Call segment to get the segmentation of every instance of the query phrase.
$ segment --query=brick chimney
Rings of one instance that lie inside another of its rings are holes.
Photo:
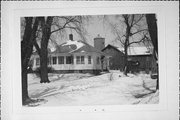
[[[97,49],[101,51],[104,47],[105,49],[105,38],[101,37],[99,33],[97,36],[97,37],[94,38],[94,47]]]

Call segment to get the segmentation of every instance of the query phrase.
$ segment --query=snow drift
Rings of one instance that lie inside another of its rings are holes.
[[[150,78],[150,75],[141,73],[136,75],[132,74],[128,74],[128,76],[124,76],[121,72],[117,71],[112,71],[109,73],[105,73],[101,75],[96,76],[89,74],[71,73],[73,74],[49,74],[50,83],[39,84],[39,78],[34,74],[28,74],[29,84],[29,94],[31,98],[40,99],[44,99],[47,101],[39,105],[44,106],[50,106],[80,105],[110,105],[133,104],[157,104],[159,101],[159,92],[155,90],[156,84],[156,80]]]

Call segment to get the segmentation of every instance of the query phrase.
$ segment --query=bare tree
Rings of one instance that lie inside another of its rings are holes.
[[[48,78],[48,74],[47,63],[48,49],[47,49],[50,37],[51,31],[51,26],[53,19],[53,17],[47,17],[47,20],[45,20],[45,17],[41,17],[40,22],[41,22],[42,32],[41,46],[40,53],[40,75],[41,81],[39,82],[43,83],[50,82]]]
[[[79,35],[85,39],[85,38],[82,33],[84,31],[82,25],[82,23],[83,17],[79,16],[74,16],[58,17],[54,17],[48,16],[50,17],[24,17],[24,23],[22,19],[21,21],[22,25],[23,30],[21,31],[22,35],[21,48],[22,71],[22,99],[23,105],[32,102],[36,102],[35,100],[31,100],[28,95],[28,84],[27,80],[28,68],[28,63],[30,62],[30,58],[32,54],[33,50],[33,46],[35,47],[40,57],[40,75],[41,83],[48,82],[50,82],[48,78],[47,60],[48,56],[48,48],[49,40],[53,40],[51,38],[52,34],[65,31],[65,29],[71,29],[76,31]],[[38,40],[40,40],[40,44],[38,44]],[[57,22],[55,18],[59,18],[57,20]],[[54,29],[53,26],[56,26]]]
[[[66,37],[67,31],[69,31],[74,32],[79,35],[82,39],[83,40],[85,41],[86,40],[85,35],[86,34],[87,34],[85,29],[84,26],[84,21],[88,21],[90,17],[88,16],[57,16],[59,17],[54,17],[54,20],[52,25],[52,29],[53,29],[51,33],[51,36],[55,36],[56,39],[58,34],[59,36],[57,37],[61,37],[63,40],[64,34]]]
[[[38,18],[35,18],[35,22],[33,24],[33,18],[31,17],[25,17],[25,23],[24,32],[21,43],[21,66],[22,70],[21,68],[22,80],[22,104],[26,104],[26,103],[31,100],[30,99],[28,95],[28,88],[27,79],[28,69],[28,65],[33,49],[33,44],[35,41],[36,32],[38,27]]]
[[[81,25],[82,21],[82,18],[77,16],[70,16],[66,17],[62,16],[60,17],[47,17],[47,21],[44,16],[39,18],[41,24],[40,31],[41,32],[40,36],[40,47],[35,41],[34,45],[36,49],[37,50],[40,57],[40,75],[41,81],[39,82],[43,83],[50,82],[48,78],[48,70],[47,66],[48,52],[48,46],[49,40],[52,40],[54,42],[51,37],[53,34],[60,33],[65,33],[64,31],[67,29],[71,29],[75,30],[78,34],[82,33],[81,29],[82,29]]]
[[[149,32],[151,39],[154,49],[154,50],[153,54],[156,61],[157,63],[158,59],[158,43],[157,28],[157,24],[156,15],[154,14],[146,14],[146,19],[148,27]],[[159,88],[159,79],[157,75],[157,81],[156,90],[160,89]],[[156,68],[154,69],[158,69],[158,65],[152,67]],[[157,71],[158,73],[158,70]]]
[[[110,24],[113,31],[116,35],[116,40],[120,41],[121,44],[124,49],[124,74],[127,75],[128,59],[128,50],[132,44],[138,44],[142,43],[147,40],[148,40],[148,29],[146,27],[145,20],[144,22],[145,15],[141,14],[133,14],[131,15],[127,14],[123,14],[125,15],[116,16],[116,18],[119,22],[115,24],[111,23]]]

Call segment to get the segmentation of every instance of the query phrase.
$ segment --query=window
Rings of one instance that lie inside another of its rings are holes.
[[[80,64],[80,56],[76,56],[76,64]]]
[[[73,56],[66,56],[66,64],[73,64]]]
[[[101,63],[100,62],[100,58],[98,56],[97,58],[97,64]]]
[[[64,64],[64,56],[58,56],[58,64]]]
[[[52,57],[53,61],[53,64],[57,64],[57,57]]]
[[[81,56],[81,64],[84,64],[85,63],[84,58],[84,56]]]
[[[88,64],[91,64],[91,56],[88,56]]]
[[[36,58],[36,66],[40,65],[40,58]]]
[[[77,56],[76,59],[76,64],[84,64],[85,63],[84,58],[84,56]]]

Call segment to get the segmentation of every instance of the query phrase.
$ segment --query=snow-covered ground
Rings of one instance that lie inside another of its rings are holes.
[[[159,93],[157,90],[155,93],[156,80],[150,78],[150,75],[146,74],[140,74],[134,75],[129,73],[128,76],[124,76],[121,72],[117,71],[112,71],[109,73],[105,73],[101,75],[96,76],[89,74],[76,73],[66,74],[49,74],[50,83],[40,83],[40,79],[34,74],[28,74],[28,84],[29,97],[37,99],[44,99],[45,101],[37,105],[44,106],[56,106],[61,105],[59,106],[72,105],[104,105],[137,104],[153,104],[158,103],[159,99]]]

